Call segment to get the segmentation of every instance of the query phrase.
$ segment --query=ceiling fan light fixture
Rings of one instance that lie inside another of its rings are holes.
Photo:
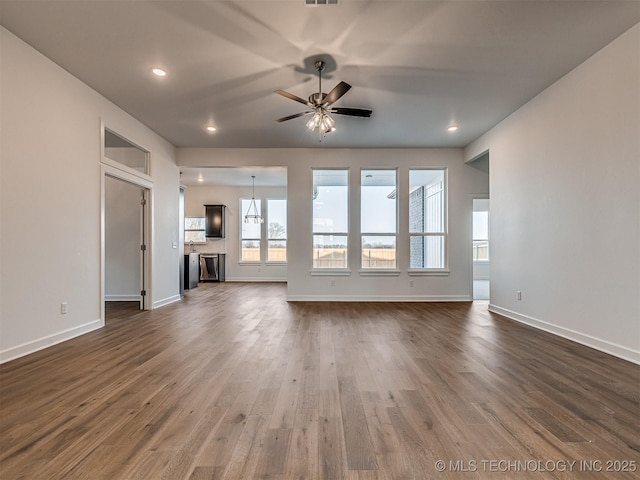
[[[312,131],[318,129],[322,133],[327,133],[335,131],[335,121],[330,115],[326,113],[326,110],[319,108],[313,116],[309,120],[306,124],[307,128]]]
[[[321,142],[324,134],[335,131],[335,121],[328,113],[356,117],[368,118],[373,114],[371,110],[343,107],[332,107],[332,105],[351,89],[352,86],[342,81],[327,94],[322,92],[322,72],[325,67],[325,63],[322,59],[315,62],[315,67],[318,72],[318,92],[311,94],[308,101],[297,96],[282,90],[276,90],[275,93],[305,105],[311,109],[300,113],[280,118],[275,121],[282,122],[303,116],[304,115],[313,114],[311,118],[306,122],[306,127],[312,131],[318,130]]]
[[[325,113],[324,113],[319,127],[323,133],[328,133],[335,130],[335,122],[332,117]]]
[[[306,124],[307,128],[312,131],[313,131],[318,128],[322,121],[322,114],[320,111],[316,111]]]

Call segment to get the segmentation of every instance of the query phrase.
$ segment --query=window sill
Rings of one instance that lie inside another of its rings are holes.
[[[360,270],[359,273],[360,276],[400,276],[401,271],[396,269],[367,269],[365,270]]]
[[[268,261],[264,264],[266,265],[277,266],[286,266],[287,264],[287,262],[275,261]]]
[[[333,269],[314,269],[310,271],[310,275],[315,276],[350,276],[352,271],[345,269],[339,269],[341,270]]]
[[[258,266],[262,265],[262,262],[258,261],[239,261],[238,264],[242,266]]]
[[[449,270],[424,269],[413,269],[408,271],[408,276],[449,276],[450,272]]]

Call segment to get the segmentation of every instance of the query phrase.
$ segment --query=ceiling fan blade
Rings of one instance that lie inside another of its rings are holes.
[[[309,104],[309,102],[297,96],[282,90],[277,90],[274,92],[285,97],[293,100],[308,106],[313,106]]]
[[[340,98],[351,89],[351,85],[350,85],[342,81],[328,93],[324,99],[324,105],[327,106],[332,104]]]
[[[361,109],[341,107],[335,107],[330,109],[330,113],[335,113],[335,114],[352,116],[359,117],[368,118],[372,115],[372,110]]]
[[[283,122],[292,119],[300,117],[314,112],[312,111],[307,111],[300,113],[284,117],[280,118],[275,121],[279,122]]]

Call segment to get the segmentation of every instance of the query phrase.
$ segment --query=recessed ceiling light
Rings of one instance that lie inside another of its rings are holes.
[[[207,126],[206,129],[208,132],[212,133],[217,131],[216,127],[211,126]]]
[[[167,75],[167,73],[165,70],[158,68],[153,68],[152,71],[153,74],[160,77],[163,77]]]
[[[458,130],[458,126],[454,125],[452,125],[448,127],[448,131],[450,132],[454,132]]]

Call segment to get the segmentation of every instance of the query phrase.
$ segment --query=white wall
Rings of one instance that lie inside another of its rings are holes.
[[[491,185],[491,310],[640,363],[640,27],[637,25],[532,100],[467,148],[465,155],[468,160],[489,149]],[[522,291],[522,301],[516,301],[516,290]]]
[[[140,300],[141,280],[141,237],[142,215],[140,202],[141,198],[140,188],[129,183],[107,176],[105,180],[105,300],[110,301],[136,301]]]
[[[178,165],[190,167],[219,166],[287,166],[288,231],[288,296],[290,300],[389,300],[394,301],[471,300],[471,228],[472,194],[488,194],[488,177],[486,173],[464,164],[462,149],[202,149],[180,148],[178,152]],[[360,168],[398,166],[400,199],[408,195],[408,172],[410,167],[448,167],[450,274],[445,276],[423,276],[409,277],[408,272],[408,202],[399,201],[399,223],[398,250],[400,275],[394,277],[361,275],[359,271],[359,239],[357,229],[359,222],[359,207],[358,188]],[[351,232],[349,260],[351,271],[349,276],[311,275],[312,167],[349,167],[351,171]]]
[[[1,171],[0,212],[0,361],[5,361],[45,347],[102,326],[100,298],[100,238],[101,208],[100,137],[101,119],[114,130],[127,133],[130,139],[151,149],[153,189],[153,302],[157,305],[179,298],[178,259],[182,249],[172,248],[172,242],[178,242],[178,211],[179,171],[175,164],[175,148],[64,70],[47,59],[5,29],[0,27],[2,51],[0,58],[0,96],[2,100],[0,144]],[[60,314],[60,302],[68,302],[68,314]]]
[[[205,216],[205,204],[222,204],[226,206],[225,239],[207,239],[207,245],[194,245],[195,251],[203,253],[226,253],[226,281],[287,281],[287,266],[267,263],[255,264],[241,264],[239,260],[240,240],[240,223],[244,214],[239,211],[241,198],[252,198],[252,187],[190,186],[185,189],[185,216]],[[267,199],[286,199],[286,187],[255,187],[255,199],[261,199],[264,205]],[[189,246],[185,246],[185,253],[189,251]]]

